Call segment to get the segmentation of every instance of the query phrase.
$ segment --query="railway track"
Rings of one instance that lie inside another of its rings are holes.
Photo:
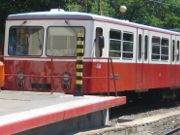
[[[110,111],[110,118],[112,123],[116,121],[116,122],[127,121],[135,119],[144,117],[151,116],[157,113],[169,112],[173,110],[176,110],[180,105],[180,101],[162,102],[158,101],[160,102],[155,103],[145,102],[136,102],[119,107],[113,108]]]
[[[180,126],[179,126],[175,128],[170,130],[170,131],[167,132],[162,135],[171,135],[175,134],[173,135],[178,134],[176,135],[180,134]]]
[[[178,135],[177,132],[179,133],[180,121],[180,103],[179,101],[176,101],[172,102],[165,102],[167,103],[160,102],[157,104],[151,103],[142,103],[142,102],[130,104],[122,107],[117,108],[113,108],[110,112],[111,117],[111,120],[108,127],[105,127],[98,129],[86,132],[84,132],[83,131],[83,135],[89,134],[87,135],[100,135],[98,134],[105,135],[118,134],[127,135],[131,134],[132,135],[169,135],[173,134],[174,135]],[[81,135],[82,133],[78,133],[78,135]]]

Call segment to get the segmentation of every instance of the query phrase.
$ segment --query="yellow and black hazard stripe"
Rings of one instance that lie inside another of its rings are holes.
[[[82,88],[83,84],[83,63],[84,49],[85,41],[84,34],[83,32],[79,32],[77,35],[77,41],[76,56],[76,91],[75,96],[82,96],[83,94]]]

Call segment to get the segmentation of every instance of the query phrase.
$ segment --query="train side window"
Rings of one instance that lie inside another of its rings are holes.
[[[161,60],[168,60],[169,58],[169,40],[166,38],[162,38],[161,43]]]
[[[180,60],[179,56],[180,58],[180,51],[179,53],[180,45],[178,40],[177,42],[177,61],[179,61]]]
[[[128,32],[124,32],[123,35],[123,50],[122,51],[123,55],[123,59],[132,59],[133,57],[133,45],[134,37],[133,33]]]
[[[111,30],[110,33],[110,41],[109,56],[112,57],[121,57],[121,31],[115,30]]]
[[[148,36],[146,34],[145,39],[145,54],[144,59],[147,60],[148,56]]]
[[[160,37],[157,37],[153,36],[152,39],[152,60],[159,60],[160,58]]]
[[[100,39],[103,39],[103,29],[99,27],[97,27],[96,30],[96,38],[95,43],[96,41],[95,50],[95,56],[97,57],[101,57],[103,52],[103,47],[100,46]]]
[[[175,40],[173,40],[172,45],[172,60],[174,63],[175,59]]]
[[[138,49],[138,59],[141,60],[142,56],[142,36],[143,35],[139,34],[139,39],[138,44],[139,42],[138,46],[139,44]]]

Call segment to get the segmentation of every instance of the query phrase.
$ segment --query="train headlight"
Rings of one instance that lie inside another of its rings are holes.
[[[61,75],[63,76],[62,79],[62,86],[63,90],[67,90],[71,88],[71,83],[72,77],[71,79],[71,74],[67,72],[65,72]]]
[[[63,72],[63,80],[65,83],[69,82],[71,78],[69,77],[71,77],[70,73],[65,72],[64,74]]]
[[[18,73],[17,71],[17,78],[16,76],[17,80],[17,84],[19,87],[23,87],[24,86],[25,74],[23,71],[19,71]]]
[[[24,73],[25,74],[23,71],[19,71],[18,73],[17,71],[17,80],[21,81],[25,79]]]

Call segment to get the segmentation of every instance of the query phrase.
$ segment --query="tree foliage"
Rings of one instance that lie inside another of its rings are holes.
[[[0,10],[1,21],[0,26],[1,31],[3,31],[4,23],[6,18],[8,14],[27,12],[36,11],[41,11],[48,10],[52,8],[62,8],[68,11],[77,11],[98,14],[98,9],[101,11],[102,15],[113,17],[121,19],[125,19],[131,21],[139,23],[144,24],[160,27],[171,29],[176,29],[174,28],[180,29],[180,0],[158,0],[144,0],[0,0],[1,5]],[[123,14],[119,12],[119,7],[122,5],[126,5],[128,10],[127,11],[127,12]]]

